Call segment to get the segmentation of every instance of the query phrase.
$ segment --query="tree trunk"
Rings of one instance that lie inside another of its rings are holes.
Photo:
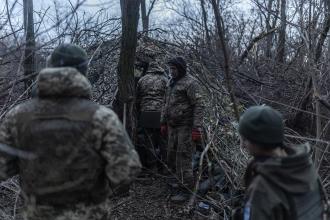
[[[25,0],[23,1],[24,13],[24,21],[25,39],[24,68],[24,75],[27,76],[31,75],[31,74],[35,73],[35,40],[34,29],[33,8],[33,0]],[[25,82],[25,89],[28,89],[32,83],[33,79],[31,78]]]
[[[315,53],[315,62],[318,63],[320,58],[321,58],[322,52],[322,48],[327,37],[328,31],[329,33],[330,25],[330,11],[329,7],[330,3],[330,0],[326,0],[325,3],[325,7],[326,5],[325,13],[326,13],[324,22],[322,31],[320,34],[319,40],[318,40]]]
[[[271,18],[272,8],[274,0],[270,0],[268,1],[267,10],[266,27],[266,31],[268,34],[272,28],[270,21],[271,23]],[[273,45],[273,34],[271,34],[267,36],[265,52],[265,54],[267,58],[271,58],[272,56],[271,49]]]
[[[122,34],[120,55],[118,67],[118,91],[116,99],[116,104],[115,109],[131,137],[135,136],[134,135],[135,120],[134,107],[135,93],[134,74],[134,70],[135,54],[137,42],[137,31],[139,16],[139,12],[140,0],[120,0],[122,16]]]
[[[224,31],[224,29],[220,13],[218,4],[217,4],[216,0],[211,0],[212,5],[214,12],[216,22],[216,26],[219,37],[218,44],[218,48],[220,49],[221,48],[223,53],[224,61],[224,69],[226,81],[227,88],[233,105],[234,114],[237,121],[239,120],[239,114],[238,110],[235,96],[234,91],[233,84],[230,71],[230,66],[229,55],[227,50],[227,46]]]
[[[285,52],[286,34],[286,0],[281,0],[281,6],[280,13],[281,21],[279,33],[278,43],[277,52],[277,56],[276,58],[277,62],[284,63],[285,61]]]
[[[211,39],[208,27],[207,20],[207,12],[205,8],[205,0],[200,0],[201,4],[202,13],[203,19],[202,17],[205,31],[206,40],[209,52],[211,52]]]
[[[144,34],[144,36],[148,36],[149,24],[149,17],[147,13],[146,4],[146,0],[141,0],[141,12],[142,26]]]

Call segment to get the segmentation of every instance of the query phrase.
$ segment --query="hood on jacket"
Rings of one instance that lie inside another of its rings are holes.
[[[148,68],[147,73],[159,73],[163,74],[165,70],[156,62],[150,62]]]
[[[77,69],[70,67],[58,67],[56,68],[46,68],[41,71],[38,76],[37,83],[37,92],[39,97],[72,97],[91,98],[92,92],[91,88],[92,88],[90,83],[86,77],[80,73]]]
[[[313,165],[310,155],[310,148],[309,144],[305,144],[292,147],[286,147],[285,149],[289,155],[287,157],[283,157],[269,158],[261,161],[255,160],[254,169],[257,175],[262,175],[263,177],[284,190],[293,193],[302,193],[313,190],[319,184],[314,184],[318,181],[317,178],[318,178],[317,173]]]
[[[186,76],[187,70],[187,65],[185,60],[181,57],[176,57],[171,59],[167,62],[169,65],[173,65],[178,69],[179,75],[179,76],[175,78],[177,80],[184,76],[185,74]]]

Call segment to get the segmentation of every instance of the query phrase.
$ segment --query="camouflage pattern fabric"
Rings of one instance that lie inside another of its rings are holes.
[[[38,76],[37,86],[37,90],[40,97],[79,97],[83,98],[90,99],[92,94],[91,85],[87,78],[81,74],[74,68],[66,67],[60,68],[47,68],[42,70]]]
[[[151,66],[151,69],[147,71],[147,74],[141,78],[138,82],[137,89],[137,105],[138,109],[140,112],[145,111],[158,111],[160,112],[164,103],[164,98],[166,89],[167,79],[163,72],[161,72],[161,68],[157,66]]]
[[[204,108],[202,92],[198,83],[191,75],[186,74],[178,79],[172,79],[167,88],[165,105],[162,110],[161,119],[161,123],[168,125],[168,137],[167,160],[167,164],[176,175],[179,181],[183,184],[185,188],[192,189],[194,183],[194,179],[192,165],[192,158],[196,148],[192,142],[192,128],[198,128],[202,127],[203,113]]]
[[[136,50],[136,57],[138,61],[142,61],[148,63],[153,62],[151,61],[155,60],[155,57],[160,56],[162,52],[160,49],[160,48],[153,44],[142,42],[138,42],[138,44]]]
[[[24,211],[22,215],[24,220],[82,220],[104,220],[111,219],[110,214],[110,200],[106,200],[100,204],[94,205],[90,205],[88,206],[82,203],[77,204],[68,209],[60,209],[50,206],[30,206]]]
[[[190,126],[196,128],[202,127],[203,113],[204,108],[202,91],[197,81],[190,75],[187,74],[177,80],[172,80],[167,88],[166,95],[166,100],[165,105],[162,111],[161,122],[165,124],[166,123],[172,127],[179,126]]]
[[[74,198],[86,203],[102,201],[91,201],[94,194],[99,194],[99,199],[104,199],[110,192],[110,187],[128,183],[137,175],[141,167],[138,155],[116,114],[111,110],[103,106],[98,105],[87,99],[91,96],[91,86],[87,79],[74,68],[64,67],[60,68],[48,68],[41,71],[37,83],[38,97],[16,106],[8,112],[0,128],[0,143],[31,152],[37,154],[37,159],[31,160],[25,160],[0,153],[0,176],[3,180],[16,173],[21,174],[21,184],[24,191],[28,196],[34,195],[38,205],[43,205],[44,202],[51,206],[52,198],[58,203],[64,202],[68,205],[75,202]],[[98,157],[100,158],[91,163],[87,162]],[[33,188],[34,184],[41,187],[41,189]],[[26,169],[26,167],[36,169],[37,171]],[[59,146],[53,150],[52,146]],[[78,197],[85,194],[89,196]],[[32,117],[24,117],[28,114]],[[74,176],[69,176],[74,173]]]
[[[164,74],[164,70],[155,62],[151,62],[148,67],[147,74],[141,78],[138,82],[137,89],[137,108],[139,113],[144,112],[161,112],[162,107],[164,104],[164,99],[166,88],[167,82],[167,78]],[[159,128],[147,128],[142,125],[142,122],[139,122],[137,132],[138,132],[137,137],[138,138],[137,145],[137,149],[139,153],[143,166],[147,168],[153,168],[157,164],[159,165],[161,158],[165,159],[165,149],[164,141],[161,137]],[[147,118],[142,120],[148,120]],[[158,118],[159,123],[160,118]]]
[[[149,73],[164,73],[165,71],[160,65],[157,61],[153,61],[149,63],[148,68],[146,72]],[[167,82],[167,77],[166,80]]]
[[[192,190],[194,185],[194,179],[192,163],[192,158],[195,151],[195,148],[191,138],[191,126],[185,126],[173,127],[169,126],[168,133],[168,143],[167,162],[168,166],[172,172],[176,174],[177,181],[187,189]]]

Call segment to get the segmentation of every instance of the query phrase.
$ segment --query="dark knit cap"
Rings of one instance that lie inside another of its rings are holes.
[[[73,67],[77,69],[83,74],[85,75],[87,73],[88,61],[88,57],[86,52],[80,47],[76,45],[72,44],[63,44],[55,48],[50,57],[50,63],[52,67]]]
[[[187,65],[183,57],[176,57],[174,58],[169,60],[168,63],[169,65],[173,65],[177,67],[180,74],[181,75],[187,74],[186,73],[187,69]]]
[[[268,106],[254,106],[247,109],[241,116],[239,122],[239,132],[242,136],[251,141],[264,146],[274,147],[278,145],[282,145],[284,138],[284,128],[282,116],[279,112]]]

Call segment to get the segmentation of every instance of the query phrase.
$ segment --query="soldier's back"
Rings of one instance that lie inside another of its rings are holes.
[[[143,111],[161,111],[161,109],[164,103],[164,98],[166,90],[167,80],[166,76],[162,73],[148,73],[139,80],[138,85],[138,98],[140,101],[140,110]]]

